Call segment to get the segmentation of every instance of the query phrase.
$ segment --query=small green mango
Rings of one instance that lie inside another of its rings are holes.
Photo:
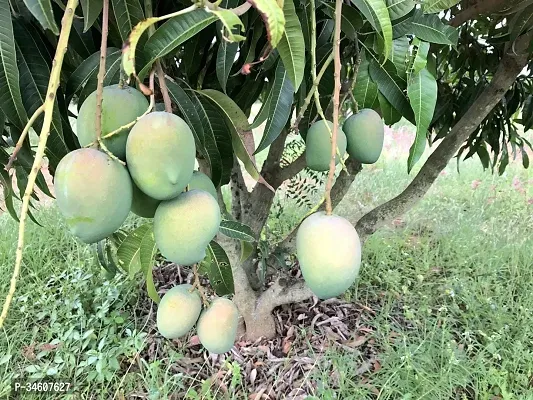
[[[128,167],[133,180],[140,190],[153,199],[162,200],[168,200],[176,197],[183,191],[191,179],[194,167],[196,154],[194,138],[191,130],[184,120],[173,114],[165,112],[153,112],[141,118],[132,129],[128,137],[126,148],[126,155]]]
[[[55,172],[54,185],[58,207],[72,233],[86,243],[92,243],[97,242],[107,237],[120,228],[129,213],[132,202],[132,183],[126,168],[102,152],[91,148],[84,148],[70,152],[60,161]]]
[[[305,154],[307,167],[312,170],[317,171],[328,171],[331,158],[331,137],[327,127],[328,125],[333,132],[333,123],[329,121],[319,120],[310,127],[307,133]],[[339,128],[337,134],[337,147],[341,156],[343,158],[346,151],[346,136],[342,129]],[[337,153],[336,160],[336,165],[340,161]]]
[[[114,131],[119,128],[133,121],[144,113],[147,109],[149,104],[144,95],[134,88],[125,86],[121,88],[117,85],[113,85],[104,87],[102,101],[102,136]],[[96,140],[96,90],[86,98],[80,109],[76,124],[77,135],[81,146],[83,147],[88,145]],[[110,152],[122,160],[126,160],[126,141],[131,129],[127,129],[107,139],[104,139],[104,143]]]
[[[158,306],[156,319],[157,329],[162,336],[168,339],[176,339],[187,334],[195,325],[199,317],[202,306],[201,298],[196,290],[190,291],[193,287],[189,284],[184,284],[175,286],[165,293]]]
[[[190,265],[200,262],[205,258],[207,246],[218,232],[221,220],[221,215],[218,203],[209,193],[201,190],[191,190],[180,195],[174,199],[161,202],[156,211],[154,219],[154,232],[156,244],[165,258],[180,265]]]
[[[157,200],[150,197],[144,193],[133,182],[133,193],[131,211],[135,214],[141,217],[146,218],[153,218],[155,214],[157,208],[161,201],[162,200]]]
[[[379,158],[383,149],[384,137],[384,124],[379,114],[375,111],[371,109],[364,109],[359,112],[351,116],[344,122],[343,129],[347,138],[347,150],[349,155],[364,164],[374,164]]]
[[[198,321],[197,330],[199,339],[203,346],[211,353],[220,354],[230,351],[234,344],[236,338],[238,323],[239,313],[236,306],[231,300],[224,298],[216,298],[207,309],[203,311]]]
[[[322,300],[338,296],[347,290],[354,282],[359,272],[361,261],[361,245],[359,237],[354,227],[345,219],[336,215],[327,216],[324,212],[317,212],[306,218],[298,228],[296,240],[297,256],[304,279],[313,293]]]
[[[213,196],[216,200],[218,198],[216,189],[213,183],[209,177],[203,173],[199,171],[194,171],[191,180],[188,185],[189,190],[199,189],[207,192]]]

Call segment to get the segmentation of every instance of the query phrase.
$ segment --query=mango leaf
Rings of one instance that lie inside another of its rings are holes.
[[[246,225],[236,221],[228,220],[223,220],[220,224],[220,233],[221,233],[228,237],[248,242],[254,242],[256,239],[254,234],[250,227]]]
[[[426,67],[428,59],[427,58],[430,47],[429,43],[421,41],[417,38],[413,39],[412,47],[413,49],[410,57],[407,74],[414,75]]]
[[[394,64],[399,77],[403,80],[407,80],[408,54],[410,45],[409,40],[406,36],[393,40],[393,49],[391,55],[391,60]]]
[[[229,77],[231,69],[238,51],[239,47],[237,43],[229,43],[223,39],[220,44],[217,52],[216,69],[216,74],[222,90],[226,93],[226,87],[227,81]]]
[[[434,13],[438,13],[441,11],[446,10],[454,6],[460,2],[460,0],[423,0],[422,5],[423,12],[427,14]]]
[[[369,67],[370,63],[366,56],[366,52],[361,52],[361,62],[359,68],[355,87],[353,93],[354,97],[357,102],[360,109],[365,108],[373,109],[378,97],[378,85],[370,78]]]
[[[96,20],[99,16],[102,10],[103,6],[103,1],[99,0],[82,0],[80,1],[82,9],[84,20],[84,27],[83,32],[88,31],[93,25]]]
[[[156,246],[152,223],[148,223],[140,226],[128,234],[119,246],[117,250],[117,254],[119,266],[127,272],[131,278],[139,271],[143,271],[146,272],[152,266],[156,252]]]
[[[403,17],[413,10],[416,4],[414,0],[386,0],[387,7],[391,20],[395,20],[399,19]]]
[[[341,20],[341,29],[349,40],[356,40],[357,36],[357,32],[362,28],[364,22],[359,13],[353,8],[345,4],[342,5]],[[335,17],[335,3],[324,2],[324,13],[334,20]]]
[[[15,221],[19,222],[19,219],[13,203],[13,197],[15,196],[12,185],[12,180],[7,171],[2,167],[0,170],[0,181],[3,192],[3,198],[6,208],[10,215]]]
[[[294,94],[294,89],[287,72],[284,67],[283,63],[279,62],[277,66],[273,86],[269,98],[269,115],[262,139],[254,154],[256,154],[265,149],[278,137],[289,119],[291,113]]]
[[[17,66],[17,62],[14,37],[9,0],[0,0],[0,108],[10,122],[22,131],[28,119],[22,100],[19,83],[19,71]]]
[[[275,85],[270,85],[270,89],[267,96],[266,100],[264,100],[260,109],[254,120],[255,121],[251,124],[250,129],[256,129],[266,121],[269,115],[270,111],[270,107],[273,89]]]
[[[183,88],[171,80],[167,79],[167,85],[170,96],[174,102],[179,108],[183,117],[184,117],[194,134],[197,149],[208,163],[211,171],[211,178],[216,188],[221,184],[222,172],[222,163],[219,151],[217,147],[216,140],[210,125],[207,125],[207,129],[204,129],[204,123],[202,122],[201,113],[204,111],[201,105],[195,104],[189,95]],[[209,120],[204,116],[205,120]]]
[[[228,126],[231,132],[233,149],[238,158],[243,162],[246,170],[252,178],[263,184],[274,192],[274,190],[261,176],[257,167],[253,153],[253,135],[250,129],[246,116],[233,100],[221,92],[210,89],[205,89],[198,92],[213,102],[220,110],[225,117]]]
[[[378,98],[380,106],[381,111],[381,115],[386,125],[391,126],[400,121],[402,117],[400,113],[395,109],[381,93],[378,93]]]
[[[408,162],[408,172],[410,173],[415,164],[419,161],[424,151],[426,140],[427,131],[431,123],[436,105],[437,99],[437,83],[434,76],[428,70],[424,68],[416,74],[410,76],[407,89],[410,102],[413,109],[416,122],[417,131],[415,141],[411,147]]]
[[[215,241],[211,241],[207,249],[207,253],[209,265],[207,269],[207,273],[211,284],[217,295],[222,296],[232,294],[234,293],[234,289],[233,276],[230,261],[223,248],[217,243]]]
[[[144,19],[144,13],[139,0],[111,0],[112,7],[118,27],[119,32],[123,43],[127,41],[130,34],[137,24]]]
[[[22,90],[23,98],[23,103],[28,114],[33,114],[45,101],[50,73],[50,66],[51,61],[48,54],[43,48],[41,38],[33,27],[28,24],[24,24],[19,20],[15,20],[13,26],[16,39],[17,57],[17,61],[20,74],[20,86]],[[64,139],[62,125],[57,100],[55,100],[54,109],[50,129],[50,136],[47,143],[46,153],[49,158],[52,165],[56,166],[63,157],[70,150]],[[39,133],[42,125],[42,120],[40,117],[35,123],[33,127]]]
[[[423,14],[419,9],[411,17],[393,26],[394,35],[394,39],[408,34],[412,34],[422,40],[432,43],[451,45],[456,47],[458,40],[458,30],[455,28],[442,22],[438,16],[433,14],[429,15]]]
[[[148,62],[139,75],[141,76],[149,70],[153,62],[169,53],[175,49],[180,45],[217,20],[217,16],[202,9],[199,9],[171,18],[160,27],[156,31],[147,41],[144,49],[149,58]],[[146,29],[151,23],[149,18],[137,25],[129,38],[131,47],[132,41],[132,37],[138,39],[140,36],[139,31]],[[129,75],[135,71],[130,53],[125,66],[125,72]]]
[[[48,29],[52,31],[55,35],[59,35],[59,30],[54,18],[51,0],[24,0],[24,3],[28,9],[32,14],[39,22],[44,29]],[[7,16],[11,15],[10,14],[9,9]]]
[[[154,265],[150,264],[146,272],[146,283],[147,293],[150,298],[157,304],[159,304],[160,300],[161,300],[154,283],[152,269],[153,271],[153,266]]]
[[[65,96],[69,101],[74,94],[79,92],[90,78],[92,76],[97,73],[99,65],[100,52],[98,51],[82,62],[70,76],[67,82]],[[121,54],[121,50],[110,46],[107,50],[108,57],[113,55],[115,56]]]
[[[378,85],[378,89],[391,104],[408,120],[413,121],[413,113],[406,95],[404,91],[405,89],[405,81],[403,81],[398,76],[396,72],[396,68],[392,62],[388,60],[385,64],[381,65],[376,59],[371,60],[369,70],[373,81]]]
[[[294,92],[298,91],[304,75],[305,67],[305,44],[301,27],[300,22],[296,13],[293,1],[284,1],[283,10],[286,22],[285,27],[285,31],[277,47],[278,51],[289,77],[293,84]]]
[[[251,242],[241,241],[241,253],[240,262],[242,263],[248,259],[252,254],[254,250],[254,246]]]
[[[510,28],[510,40],[515,41],[521,34],[533,28],[533,3],[530,6],[521,11],[516,13],[509,23]]]
[[[384,0],[351,0],[353,4],[357,7],[376,30],[382,32],[384,41],[384,56],[386,60],[389,56],[392,48],[393,31],[388,9]]]
[[[285,19],[284,12],[276,0],[247,0],[260,14],[266,27],[268,40],[272,48],[276,48],[285,30]]]
[[[225,29],[225,32],[222,32],[223,40],[228,40],[232,42],[237,42],[247,39],[239,33],[244,31],[244,25],[238,16],[231,11],[227,10],[207,10],[211,13],[215,14],[219,19],[222,23]],[[235,34],[235,31],[240,32]],[[225,34],[226,31],[227,37]]]

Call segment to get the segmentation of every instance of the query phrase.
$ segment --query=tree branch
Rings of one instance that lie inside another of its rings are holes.
[[[355,225],[362,242],[382,225],[405,212],[417,203],[425,194],[460,147],[483,121],[504,96],[517,77],[526,65],[528,59],[526,50],[533,33],[532,32],[519,38],[515,44],[513,53],[508,53],[503,57],[497,70],[494,75],[490,84],[477,99],[430,156],[414,179],[404,191],[396,197],[366,214]]]
[[[256,309],[261,313],[271,313],[273,309],[281,305],[300,302],[310,298],[314,295],[303,279],[296,280],[296,282],[291,282],[285,278],[280,277],[264,292],[258,297]]]
[[[509,0],[480,0],[474,4],[466,9],[462,10],[450,21],[450,25],[454,27],[459,27],[464,23],[480,15],[494,12],[500,10]]]
[[[103,91],[105,73],[107,49],[108,24],[109,18],[109,0],[103,0],[102,30],[101,36],[100,57],[97,81],[96,106],[96,140],[99,145],[102,134],[102,113]]]

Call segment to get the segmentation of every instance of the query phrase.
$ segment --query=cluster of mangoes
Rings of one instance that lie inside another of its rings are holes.
[[[148,102],[142,93],[133,88],[114,86],[104,87],[102,105],[102,141],[106,149],[119,159],[127,162],[127,167],[105,152],[91,147],[97,141],[95,121],[96,109],[96,92],[92,93],[81,106],[77,122],[77,134],[81,146],[87,146],[69,153],[60,162],[55,173],[54,184],[58,207],[72,233],[85,243],[94,243],[107,237],[120,228],[131,211],[140,216],[153,219],[155,241],[162,254],[169,260],[182,265],[190,265],[203,261],[209,243],[218,232],[221,218],[216,189],[209,177],[202,173],[194,170],[196,152],[193,134],[183,119],[171,113],[163,112],[152,112],[143,116],[148,107]],[[169,339],[185,335],[196,323],[201,343],[211,352],[224,352],[230,349],[235,339],[238,313],[234,303],[227,299],[217,298],[200,316],[201,302],[197,292],[189,285],[178,285],[165,294],[158,308],[157,325],[161,334]],[[109,137],[104,136],[134,121],[134,126]]]
[[[317,212],[305,219],[298,229],[296,238],[297,256],[303,276],[307,284],[316,296],[322,299],[334,298],[346,291],[354,282],[359,272],[361,261],[361,244],[360,239],[353,225],[346,219],[336,215],[327,215],[323,212]],[[337,132],[337,143],[338,153],[336,159],[337,165],[346,152],[360,163],[369,164],[375,163],[381,155],[384,139],[384,124],[378,113],[370,109],[365,109],[349,117]],[[333,129],[333,125],[330,121],[319,120],[312,125],[308,131],[306,139],[306,159],[307,167],[316,171],[328,171],[331,157],[331,138],[330,133]]]

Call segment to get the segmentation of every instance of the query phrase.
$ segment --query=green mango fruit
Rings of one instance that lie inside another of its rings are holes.
[[[384,140],[384,124],[379,114],[375,111],[371,109],[361,109],[358,113],[351,116],[344,122],[343,129],[347,138],[347,151],[349,155],[364,164],[373,164],[378,160],[382,152]]]
[[[328,171],[331,158],[331,137],[327,127],[328,125],[333,132],[333,123],[329,121],[319,120],[310,127],[307,133],[305,154],[307,167],[312,170],[317,171]],[[337,147],[341,156],[344,157],[346,150],[346,136],[342,129],[339,128],[337,134]],[[340,162],[338,153],[336,159],[336,165]]]
[[[190,291],[193,287],[189,284],[181,284],[172,288],[164,294],[158,306],[156,318],[157,329],[162,336],[168,339],[176,339],[187,334],[195,325],[199,317],[202,306],[201,298],[196,290]]]
[[[216,298],[207,309],[202,312],[197,324],[197,330],[199,339],[202,345],[211,353],[220,354],[230,351],[233,346],[236,339],[238,324],[239,313],[236,306],[231,300],[224,298]]]

